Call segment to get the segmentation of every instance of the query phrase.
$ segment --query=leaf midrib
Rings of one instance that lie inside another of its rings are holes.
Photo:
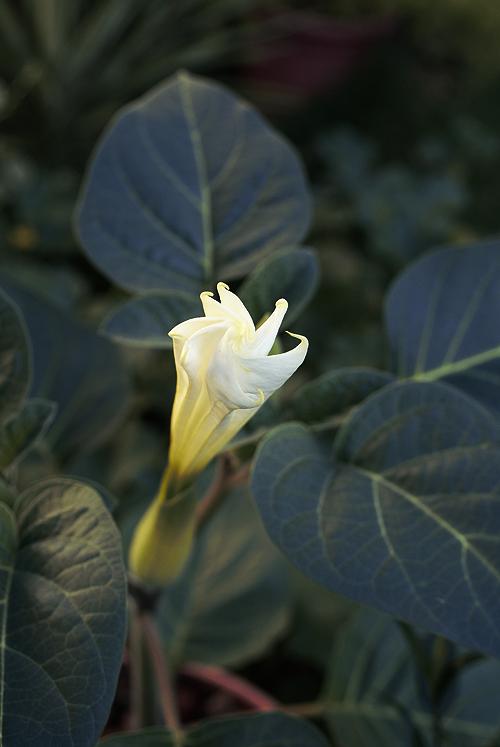
[[[196,118],[190,87],[190,77],[186,74],[179,74],[179,86],[195,160],[200,188],[200,210],[202,222],[203,248],[203,265],[206,283],[211,283],[214,269],[214,248],[212,230],[212,219],[211,196],[207,173],[206,164],[200,132]]]
[[[416,372],[408,378],[418,381],[434,381],[444,377],[462,372],[474,367],[500,358],[500,345],[495,347],[451,363],[444,364],[433,369],[421,372]]]

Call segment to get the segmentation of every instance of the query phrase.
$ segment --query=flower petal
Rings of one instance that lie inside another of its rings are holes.
[[[220,302],[215,299],[213,293],[209,291],[205,291],[200,294],[201,301],[206,318],[219,319],[228,319],[229,321],[233,321],[233,317],[227,313],[220,303]]]
[[[171,429],[170,460],[177,465],[183,463],[185,459],[184,452],[192,450],[193,437],[201,423],[205,421],[214,406],[207,387],[207,372],[216,348],[227,329],[227,325],[223,322],[207,324],[205,318],[205,326],[198,330],[188,339],[174,337],[174,354],[177,372],[177,388],[172,412]]]
[[[264,393],[266,398],[285,383],[303,362],[307,353],[309,343],[306,337],[291,333],[287,333],[300,340],[299,345],[287,352],[271,356],[251,358],[243,358],[242,361],[246,369],[244,390],[255,391],[261,389]]]
[[[285,299],[279,299],[276,303],[275,308],[271,315],[257,328],[256,332],[255,341],[248,347],[252,355],[263,356],[268,354],[274,343],[280,327],[289,305]]]
[[[248,311],[243,303],[238,296],[230,291],[228,286],[224,283],[219,282],[217,285],[217,291],[218,291],[222,306],[229,311],[242,323],[251,330],[255,329],[253,321]]]
[[[192,462],[191,467],[193,473],[200,471],[210,462],[212,458],[222,450],[244,426],[257,411],[259,407],[243,409],[237,409],[230,412],[220,421],[198,453],[196,459]]]
[[[197,317],[185,321],[178,324],[171,329],[168,334],[172,339],[177,338],[181,338],[186,339],[192,336],[196,332],[206,327],[209,323],[205,317]]]

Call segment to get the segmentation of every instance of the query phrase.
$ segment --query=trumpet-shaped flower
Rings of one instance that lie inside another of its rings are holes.
[[[211,292],[201,293],[201,299],[205,316],[185,321],[171,330],[177,374],[177,387],[172,414],[169,468],[176,480],[182,481],[201,470],[233,437],[257,411],[273,392],[284,384],[304,360],[308,347],[308,339],[299,335],[291,335],[301,341],[293,350],[279,354],[268,356],[288,307],[286,300],[280,299],[269,318],[256,329],[249,313],[240,299],[223,282],[217,285],[220,301],[215,300]]]
[[[157,497],[139,523],[131,545],[130,566],[133,573],[148,583],[162,584],[178,575],[188,556],[195,526],[192,498],[178,497],[179,491],[219,453],[257,411],[275,390],[282,386],[302,363],[307,352],[308,342],[304,336],[292,334],[300,342],[288,352],[269,355],[288,307],[286,300],[279,299],[272,314],[256,328],[248,311],[240,299],[223,283],[218,283],[219,302],[208,292],[201,293],[201,300],[205,316],[184,321],[171,330],[177,375],[177,387],[173,406],[168,466]]]

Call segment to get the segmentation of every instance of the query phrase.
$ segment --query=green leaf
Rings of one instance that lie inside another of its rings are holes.
[[[128,375],[119,351],[112,343],[85,326],[68,314],[62,314],[58,308],[19,285],[10,282],[4,284],[23,312],[33,343],[33,380],[31,395],[56,402],[58,407],[57,416],[46,438],[60,458],[65,459],[76,452],[91,451],[108,436],[123,418],[128,407],[129,385]]]
[[[101,326],[101,331],[117,342],[138,347],[157,348],[169,348],[173,345],[168,333],[173,327],[184,320],[202,315],[202,309],[199,299],[193,294],[173,290],[164,292],[148,293],[132,299],[115,309],[106,317]]]
[[[484,747],[497,732],[500,725],[496,686],[500,672],[500,662],[493,660],[473,662],[459,672],[435,714],[425,693],[425,687],[415,661],[398,624],[393,620],[372,610],[363,610],[340,633],[333,648],[325,686],[320,698],[325,705],[324,712],[333,735],[340,744],[348,744],[352,747],[399,747],[403,745],[420,744],[430,747],[437,743],[432,739],[435,728],[434,718],[438,718],[437,726],[442,735],[441,743],[449,747]]]
[[[125,637],[126,587],[119,534],[99,496],[88,486],[65,479],[55,479],[32,486],[18,497],[12,511],[0,503],[0,590],[0,730],[3,746],[66,744],[76,747],[93,747],[106,721],[116,686]]]
[[[170,656],[176,663],[192,660],[221,665],[237,665],[255,657],[269,647],[283,631],[289,620],[291,604],[291,592],[287,565],[275,550],[265,535],[253,506],[244,492],[235,490],[227,496],[197,537],[192,556],[186,571],[174,585],[166,589],[160,601],[157,619]]]
[[[272,714],[255,714],[213,719],[191,729],[180,743],[184,747],[327,747],[328,743],[316,728],[304,721],[292,716],[270,713]],[[167,730],[155,728],[136,733],[112,736],[102,740],[101,744],[111,747],[179,747],[179,743]]]
[[[387,298],[385,315],[394,368],[400,376],[413,377],[422,381],[433,381],[441,379],[463,390],[498,412],[500,405],[500,327],[498,320],[500,313],[500,241],[466,247],[442,249],[421,259],[406,269],[396,280]]]
[[[280,426],[264,439],[257,453],[251,486],[263,520],[272,539],[303,572],[334,591],[379,608],[430,631],[446,636],[471,648],[500,656],[500,633],[496,622],[500,613],[500,427],[484,408],[452,387],[441,384],[406,382],[388,385],[367,399],[354,413],[335,439],[333,459],[330,446],[299,425]]]
[[[273,311],[275,302],[281,298],[285,298],[289,304],[285,323],[289,326],[302,312],[310,301],[317,287],[318,281],[318,266],[315,253],[309,249],[297,249],[278,252],[260,262],[243,284],[238,294],[256,323]]]
[[[40,399],[32,399],[25,403],[21,410],[0,425],[0,471],[4,471],[7,467],[11,467],[24,456],[27,451],[33,446],[38,439],[42,438],[54,419],[57,409],[56,404]]]
[[[103,137],[93,158],[82,193],[77,218],[79,236],[89,258],[115,283],[131,291],[177,289],[195,293],[212,287],[217,281],[243,276],[261,259],[278,249],[299,244],[309,225],[310,201],[301,164],[290,145],[249,105],[218,84],[183,72],[172,77],[144,97],[125,108],[114,120]]]
[[[7,295],[0,291],[0,418],[6,418],[17,410],[23,402],[29,389],[31,372],[30,370],[31,354],[29,341],[24,322],[17,308]]]
[[[372,393],[393,381],[392,374],[369,368],[353,367],[332,370],[307,383],[296,392],[291,402],[292,414],[305,423],[314,423],[323,421],[330,417],[343,413],[353,406],[358,404]]]

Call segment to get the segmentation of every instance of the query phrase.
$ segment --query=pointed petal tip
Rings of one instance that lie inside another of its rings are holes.
[[[302,335],[295,333],[289,332],[291,331],[286,330],[285,333],[294,338],[298,339],[300,342],[298,348],[302,345],[304,345],[307,349],[309,345],[309,341],[308,338]]]

